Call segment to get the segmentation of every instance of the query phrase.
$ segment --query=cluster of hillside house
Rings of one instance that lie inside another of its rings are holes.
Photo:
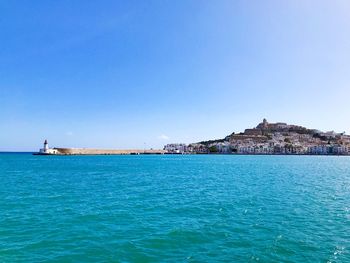
[[[324,155],[346,155],[350,154],[350,136],[344,133],[324,132],[295,125],[289,125],[285,123],[268,123],[265,118],[262,123],[258,124],[255,128],[247,129],[242,133],[232,134],[223,139],[190,144],[168,144],[163,148],[169,153],[211,153],[234,154],[301,154]]]

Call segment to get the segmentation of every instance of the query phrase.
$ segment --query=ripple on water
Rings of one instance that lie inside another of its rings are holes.
[[[0,154],[0,262],[38,262],[42,261],[65,262],[97,261],[144,262],[287,262],[350,262],[350,213],[348,201],[350,197],[350,157],[272,156],[79,156],[38,158],[30,155]]]

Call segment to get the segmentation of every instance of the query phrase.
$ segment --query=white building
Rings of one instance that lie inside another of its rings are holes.
[[[325,155],[330,153],[330,146],[326,145],[317,145],[309,147],[308,152],[311,154]]]
[[[169,153],[178,153],[178,154],[187,152],[187,145],[182,143],[178,143],[180,144],[168,144],[164,146],[164,150],[165,150]]]
[[[216,143],[209,146],[215,146],[219,154],[220,153],[226,153],[224,154],[230,153],[232,152],[231,145],[229,142],[219,142],[221,143]]]

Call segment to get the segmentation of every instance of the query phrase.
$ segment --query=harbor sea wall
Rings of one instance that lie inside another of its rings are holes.
[[[134,149],[126,150],[103,149],[98,149],[78,148],[55,148],[53,149],[57,150],[57,155],[118,155],[139,154],[163,154],[167,151],[155,149],[147,150]]]

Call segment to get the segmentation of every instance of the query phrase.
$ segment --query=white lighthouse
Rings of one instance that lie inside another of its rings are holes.
[[[49,148],[47,140],[45,138],[44,145],[44,146],[41,150],[40,148],[39,154],[45,155],[48,154],[56,154],[58,153],[57,149],[54,148],[52,149]]]
[[[47,153],[49,149],[47,140],[45,138],[44,144],[44,148],[43,149],[45,153]]]

